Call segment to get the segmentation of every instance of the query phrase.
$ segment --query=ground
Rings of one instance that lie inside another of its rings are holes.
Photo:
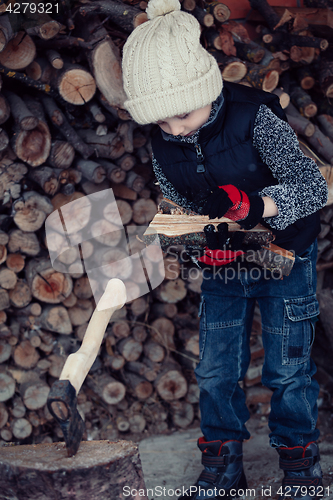
[[[194,484],[202,469],[200,455],[196,443],[201,434],[199,428],[193,428],[189,430],[175,432],[170,435],[153,436],[144,439],[138,444],[144,473],[146,488],[151,489],[148,493],[149,500],[176,500],[179,495],[177,488],[186,488]],[[268,431],[267,418],[254,415],[247,424],[252,437],[244,443],[244,463],[248,484],[248,493],[244,498],[251,500],[263,499],[274,500],[278,499],[277,491],[281,484],[283,473],[278,467],[278,453],[268,445]],[[333,433],[330,413],[320,412],[319,423],[321,434],[319,442],[321,457],[321,462],[324,475],[324,486],[323,499],[328,500],[333,500]]]

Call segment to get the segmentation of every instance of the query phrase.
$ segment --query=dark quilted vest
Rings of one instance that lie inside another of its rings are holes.
[[[201,151],[192,144],[169,141],[164,140],[160,130],[154,135],[152,144],[155,157],[161,167],[164,174],[178,192],[191,201],[198,201],[205,198],[210,188],[219,185],[232,184],[250,194],[255,194],[265,187],[278,183],[267,166],[261,159],[258,152],[252,144],[255,118],[261,104],[267,105],[280,119],[287,120],[276,95],[228,82],[224,82],[223,92],[224,101],[218,117],[200,131],[198,141]],[[319,212],[297,221],[282,231],[273,230],[276,244],[300,254],[313,242],[320,230]]]

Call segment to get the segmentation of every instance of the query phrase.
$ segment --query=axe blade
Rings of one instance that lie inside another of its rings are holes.
[[[69,457],[75,455],[78,450],[85,428],[82,418],[77,409],[77,398],[75,389],[72,385],[69,380],[59,380],[53,383],[47,401],[47,406],[50,413],[59,423],[64,436],[67,452]]]

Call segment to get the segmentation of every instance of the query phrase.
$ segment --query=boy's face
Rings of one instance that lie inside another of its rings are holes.
[[[190,136],[194,134],[208,119],[210,114],[211,108],[211,104],[206,106],[188,113],[170,118],[166,118],[163,120],[159,120],[157,123],[163,131],[167,133],[175,136],[179,135],[184,136]]]

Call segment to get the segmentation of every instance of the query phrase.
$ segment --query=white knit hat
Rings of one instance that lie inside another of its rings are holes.
[[[178,0],[150,0],[146,10],[149,20],[136,28],[129,36],[123,48],[123,75],[124,89],[128,99],[124,102],[125,107],[137,123],[146,124],[183,114],[203,107],[214,101],[221,92],[223,86],[221,72],[215,59],[200,45],[200,25],[194,16],[180,10],[180,4]]]

